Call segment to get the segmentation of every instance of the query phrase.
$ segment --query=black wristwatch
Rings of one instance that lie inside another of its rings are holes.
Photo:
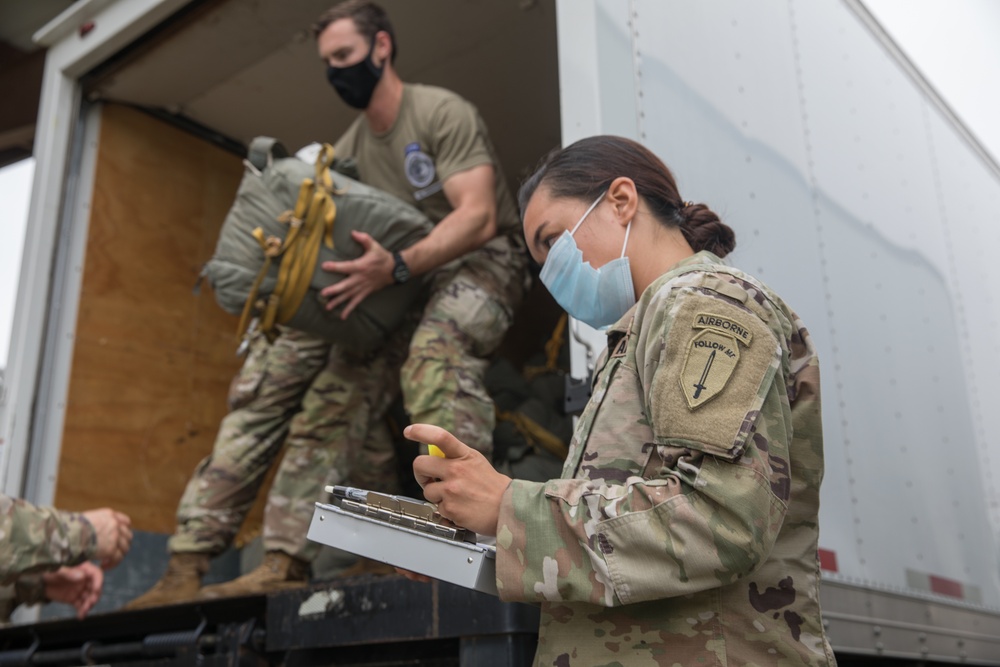
[[[411,274],[409,268],[399,253],[393,253],[394,265],[392,276],[395,283],[400,284],[407,282],[411,278]]]

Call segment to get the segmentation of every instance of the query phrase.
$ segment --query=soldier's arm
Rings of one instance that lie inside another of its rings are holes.
[[[9,622],[11,615],[19,602],[17,598],[17,592],[13,583],[0,586],[0,625]]]
[[[481,247],[496,236],[498,223],[496,193],[497,179],[504,177],[496,173],[485,135],[486,129],[475,108],[468,102],[457,97],[449,97],[435,109],[429,132],[430,150],[434,155],[435,167],[452,211],[434,226],[426,237],[400,253],[412,273],[422,275]]]
[[[56,569],[63,565],[74,565],[94,557],[97,553],[97,537],[93,526],[82,514],[35,506],[22,500],[0,495],[0,583],[7,584],[23,573]]]
[[[400,253],[412,273],[417,275],[429,272],[482,246],[496,235],[497,224],[495,182],[496,175],[492,164],[481,164],[450,176],[443,184],[445,195],[454,210],[433,227],[427,236]]]
[[[731,583],[751,573],[768,556],[783,519],[786,506],[771,487],[776,480],[768,459],[769,445],[781,452],[788,440],[787,400],[781,376],[774,371],[781,360],[765,327],[758,326],[757,357],[739,362],[754,363],[758,386],[714,398],[730,406],[731,420],[738,418],[739,446],[710,437],[699,440],[681,428],[696,423],[666,414],[664,394],[682,390],[679,377],[689,338],[690,322],[674,321],[688,311],[700,312],[714,303],[699,300],[684,310],[668,295],[641,323],[636,374],[647,396],[647,405],[628,408],[651,421],[656,441],[641,473],[620,483],[574,479],[554,480],[542,484],[515,480],[505,493],[498,524],[498,577],[502,599],[530,601],[579,601],[610,606],[689,594]],[[645,443],[636,442],[634,453],[638,459]],[[687,416],[698,416],[699,407]]]
[[[15,608],[21,605],[31,605],[48,602],[45,592],[45,586],[42,576],[38,574],[27,574],[17,577],[13,583],[0,587],[0,624],[8,622]]]

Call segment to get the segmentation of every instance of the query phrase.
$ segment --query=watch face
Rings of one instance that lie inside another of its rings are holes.
[[[410,273],[408,268],[398,253],[394,255],[395,265],[392,274],[393,278],[396,283],[402,283],[407,281],[410,277]]]

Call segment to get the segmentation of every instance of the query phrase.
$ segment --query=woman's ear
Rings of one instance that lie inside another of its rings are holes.
[[[612,181],[608,189],[606,197],[611,201],[613,214],[617,223],[624,227],[633,220],[638,209],[639,197],[634,181],[627,177],[618,177]]]

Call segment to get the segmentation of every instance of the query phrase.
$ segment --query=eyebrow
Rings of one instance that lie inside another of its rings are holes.
[[[342,59],[347,56],[350,50],[350,46],[346,46],[337,49],[331,53],[325,54],[319,56],[320,60],[324,63],[328,63],[331,58]]]

